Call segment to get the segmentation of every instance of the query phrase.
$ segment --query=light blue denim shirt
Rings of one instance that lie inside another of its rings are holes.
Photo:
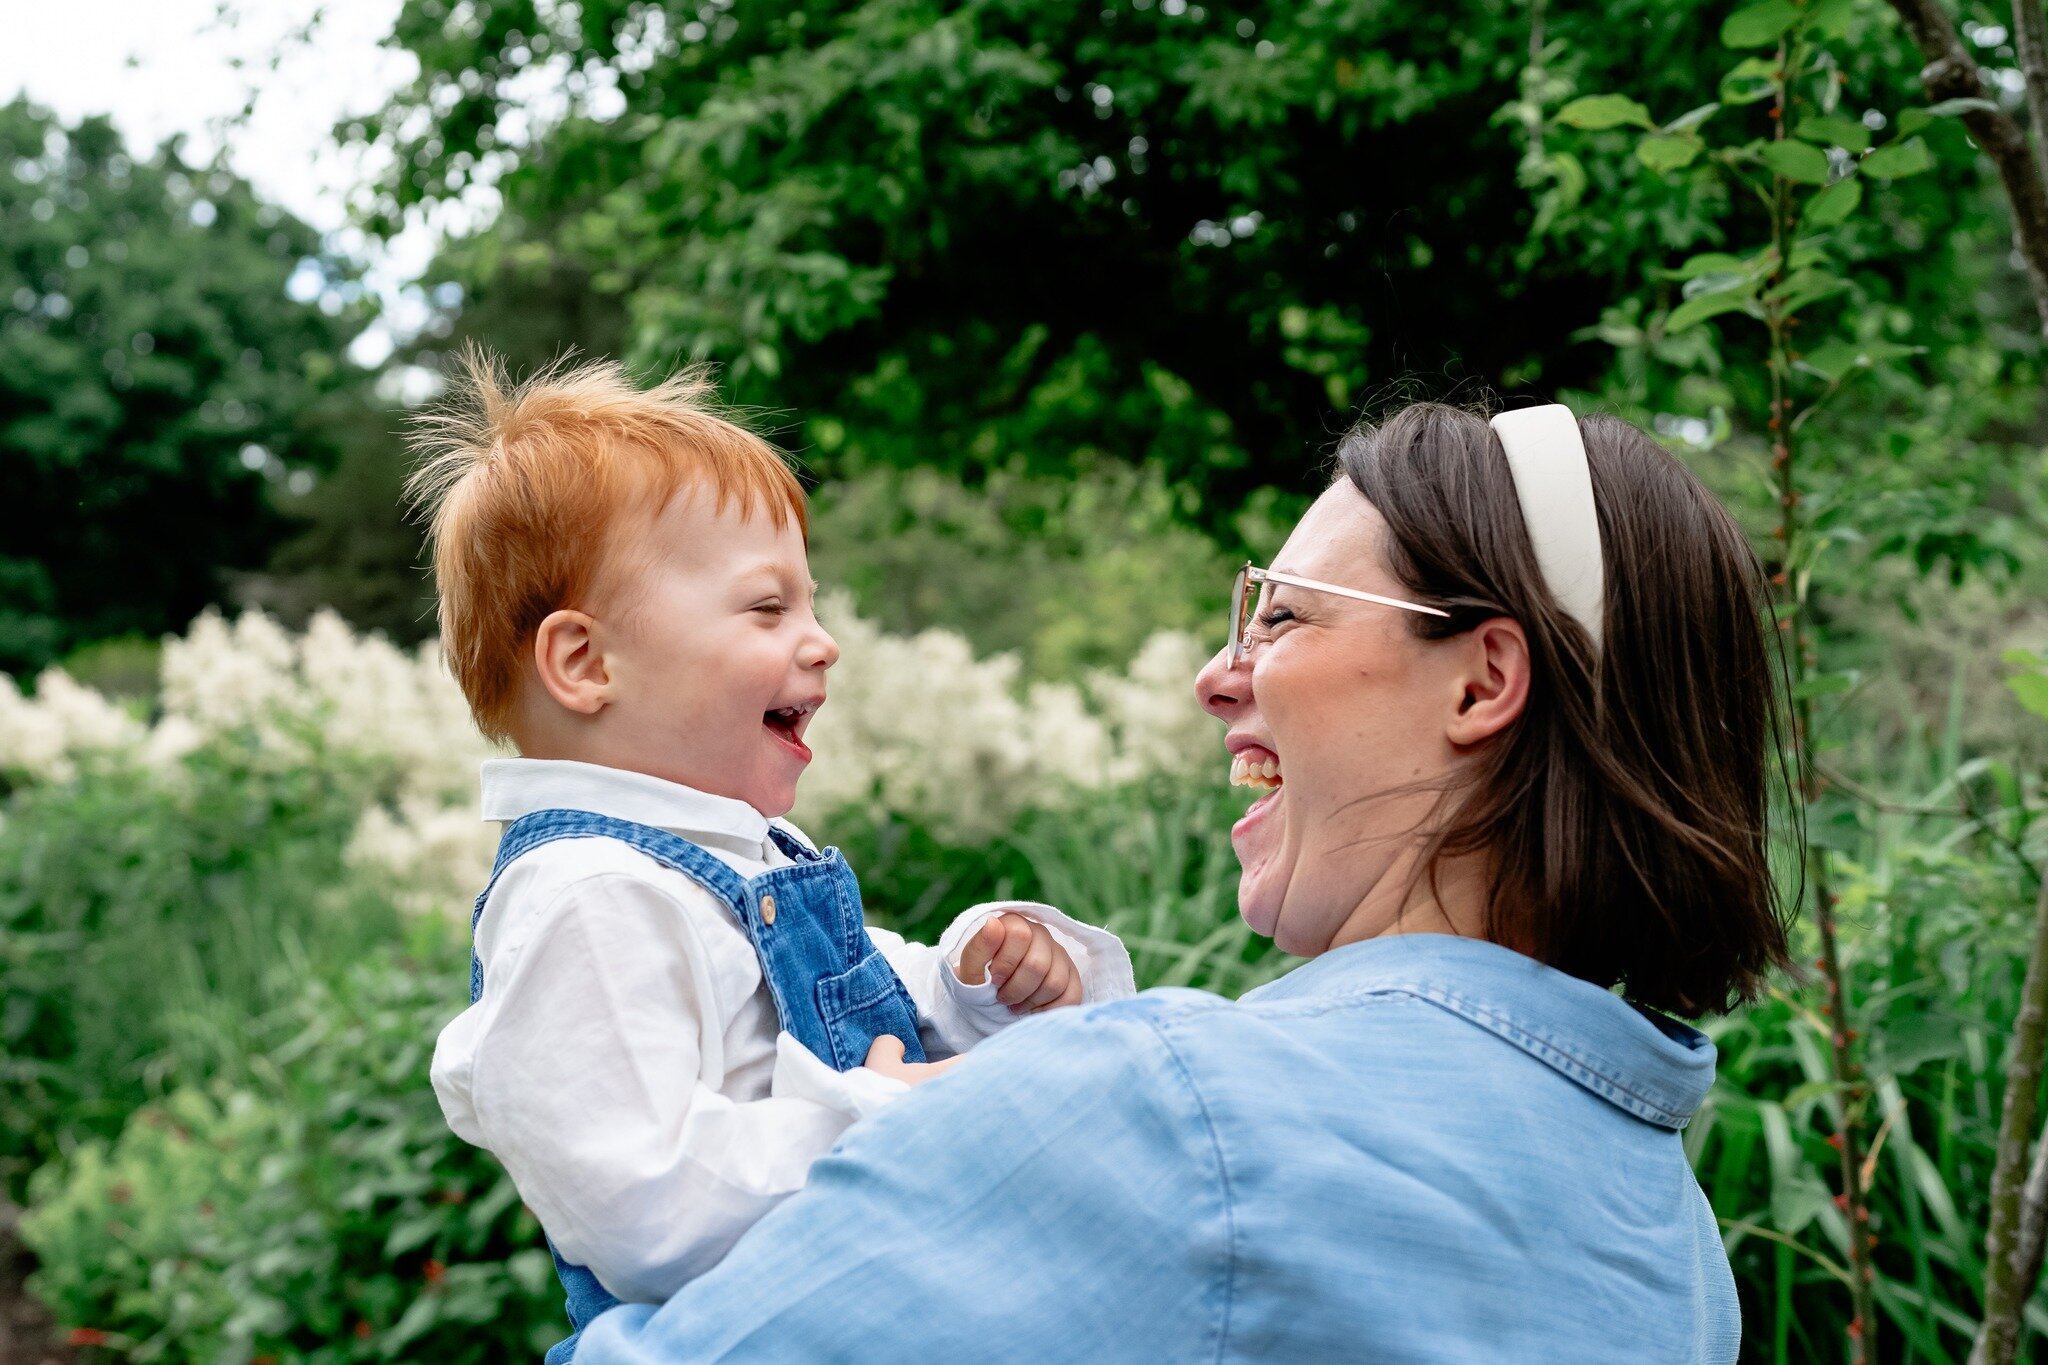
[[[603,1315],[584,1333],[576,1365],[659,1365],[687,1361],[1016,1361],[1733,1362],[1740,1327],[1733,1281],[1714,1217],[1686,1162],[1679,1133],[1713,1080],[1714,1049],[1702,1035],[1499,946],[1432,934],[1376,939],[1334,950],[1236,1003],[1190,990],[1158,990],[1119,1004],[1058,1012],[1013,1029],[848,1135],[813,1171],[810,1185],[751,1230],[719,1266],[659,1308],[632,1304]]]

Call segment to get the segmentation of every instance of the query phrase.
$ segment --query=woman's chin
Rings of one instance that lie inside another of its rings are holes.
[[[1241,865],[1238,895],[1240,913],[1249,927],[1262,937],[1272,938],[1286,883],[1285,870],[1277,866],[1285,823],[1278,818],[1283,795],[1277,789],[1254,804],[1232,829],[1232,845]]]
[[[1238,892],[1238,903],[1241,917],[1252,931],[1263,938],[1272,939],[1278,919],[1279,896],[1262,896],[1258,869],[1246,868],[1241,873]]]

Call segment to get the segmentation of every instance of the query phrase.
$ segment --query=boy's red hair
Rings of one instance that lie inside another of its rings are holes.
[[[408,499],[428,518],[444,650],[480,728],[490,739],[507,740],[523,659],[542,621],[555,610],[584,606],[617,585],[606,581],[605,565],[626,514],[653,515],[687,484],[710,489],[718,506],[767,511],[779,528],[792,518],[807,536],[807,509],[802,487],[779,452],[720,410],[705,366],[692,366],[642,392],[617,362],[556,363],[513,386],[501,361],[472,345],[462,351],[450,397],[414,421],[408,442],[420,459],[407,484]]]

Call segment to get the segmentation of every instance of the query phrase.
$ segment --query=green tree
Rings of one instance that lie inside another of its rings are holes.
[[[69,128],[22,99],[0,108],[0,460],[5,460],[7,496],[0,503],[0,671],[26,673],[88,640],[177,629],[222,593],[225,573],[257,565],[288,526],[271,508],[266,484],[332,459],[324,424],[360,389],[362,375],[341,356],[369,315],[358,285],[308,226],[260,199],[224,168],[188,165],[174,141],[144,161],[130,158],[109,122],[93,117]]]
[[[1359,0],[1283,5],[1130,0],[1076,7],[1017,0],[813,0],[800,4],[594,0],[570,8],[516,0],[407,0],[393,38],[420,58],[419,79],[357,132],[394,152],[377,217],[387,227],[418,206],[490,183],[504,211],[442,264],[478,301],[574,273],[619,302],[630,352],[650,367],[701,354],[724,362],[736,397],[801,414],[792,442],[825,474],[933,463],[967,475],[1013,465],[1065,473],[1077,451],[1158,462],[1216,530],[1252,488],[1302,483],[1348,410],[1414,380],[1434,394],[1482,383],[1507,390],[1591,387],[1611,366],[1609,352],[1574,340],[1682,237],[1716,230],[1682,189],[1626,183],[1565,233],[1532,235],[1510,107],[1530,48],[1532,9],[1477,3],[1414,7]],[[1705,0],[1619,2],[1551,17],[1552,79],[1674,102],[1714,82]],[[1851,53],[1881,90],[1912,83],[1911,59],[1884,35],[1863,35]],[[1941,292],[1950,257],[1936,235],[1892,250],[1917,291]],[[1963,214],[1968,167],[1915,186],[1934,234]]]

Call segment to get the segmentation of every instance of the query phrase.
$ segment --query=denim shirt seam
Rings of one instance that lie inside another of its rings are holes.
[[[1641,1118],[1680,1129],[1688,1125],[1691,1115],[1667,1098],[1638,1090],[1571,1048],[1505,1014],[1440,987],[1417,985],[1397,987],[1496,1033]]]
[[[1223,1301],[1216,1329],[1216,1347],[1212,1359],[1220,1364],[1226,1351],[1235,1291],[1235,1274],[1238,1260],[1234,1193],[1213,1116],[1182,1055],[1167,1035],[1164,1019],[1146,1019],[1145,1023],[1166,1051],[1201,1120],[1208,1141],[1222,1199],[1224,1227],[1224,1264],[1222,1276]]]
[[[1317,1014],[1378,999],[1402,997],[1442,1009],[1523,1049],[1641,1119],[1681,1130],[1688,1125],[1692,1114],[1668,1097],[1642,1092],[1553,1038],[1506,1015],[1441,986],[1407,980],[1362,986],[1304,1001],[1295,1009],[1256,1006],[1263,1012],[1283,1012],[1298,1015]]]

